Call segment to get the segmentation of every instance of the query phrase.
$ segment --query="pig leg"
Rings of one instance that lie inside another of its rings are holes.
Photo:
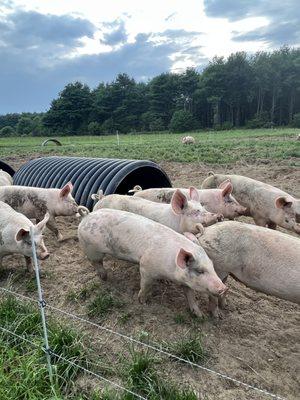
[[[28,272],[31,273],[33,272],[32,261],[30,257],[26,256],[23,257],[25,257],[26,267]]]
[[[222,318],[222,315],[218,307],[218,298],[215,296],[209,295],[209,297],[208,310],[211,315],[216,318]]]
[[[56,236],[58,241],[61,241],[63,239],[62,235],[59,231],[56,224],[55,217],[50,217],[46,225]]]
[[[141,278],[140,283],[140,290],[138,294],[138,299],[141,304],[144,304],[146,301],[151,287],[154,280],[152,276],[150,276],[150,274],[146,272],[146,270],[142,265],[142,260],[140,263],[140,274]]]
[[[220,309],[225,309],[227,304],[226,296],[224,295],[218,298],[218,305]],[[222,282],[225,284],[227,280],[228,276],[226,276],[223,280],[222,278]]]
[[[198,317],[203,317],[203,313],[200,310],[196,301],[195,295],[195,291],[190,288],[186,286],[183,286],[184,292],[187,299],[188,304],[191,311],[194,314]]]
[[[93,266],[94,266],[98,273],[101,279],[105,281],[107,280],[107,272],[105,268],[103,266],[103,260],[104,254],[103,257],[97,260],[90,261]]]

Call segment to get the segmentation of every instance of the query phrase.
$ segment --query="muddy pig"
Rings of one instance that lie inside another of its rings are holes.
[[[300,239],[286,234],[261,227],[244,223],[232,221],[228,221],[206,228],[202,235],[197,235],[200,244],[213,262],[215,270],[222,281],[225,281],[228,275],[230,274],[249,287],[258,291],[300,304]],[[217,300],[211,297],[210,302],[210,308],[213,313],[217,313]],[[190,236],[195,238],[194,234]]]
[[[0,268],[1,264],[2,258],[10,254],[21,254],[25,256],[26,264],[28,269],[30,271],[32,250],[31,246],[30,227],[33,227],[34,238],[38,259],[46,259],[49,255],[43,241],[42,233],[49,218],[49,214],[47,212],[42,221],[35,225],[25,216],[22,214],[17,212],[8,205],[0,201]]]
[[[246,209],[239,204],[231,194],[233,188],[231,182],[227,182],[222,187],[222,188],[206,190],[199,190],[193,187],[186,189],[179,189],[185,194],[195,201],[199,201],[207,211],[223,215],[226,218],[233,219],[245,213]],[[162,188],[142,190],[141,186],[136,186],[129,192],[134,192],[134,197],[141,197],[155,202],[170,203],[173,193],[178,189],[172,188]]]
[[[6,172],[0,169],[0,186],[9,186],[13,184],[13,180],[11,176]]]
[[[94,207],[94,210],[105,208],[117,209],[135,213],[151,219],[169,227],[179,233],[188,232],[197,233],[203,230],[203,226],[208,226],[222,219],[220,215],[209,213],[198,201],[192,200],[188,200],[187,196],[178,189],[173,192],[170,204],[161,204],[137,197],[114,194],[100,198]],[[98,194],[98,198],[102,196]]]
[[[141,278],[138,298],[142,304],[146,301],[148,292],[154,280],[159,279],[169,279],[184,286],[190,309],[198,316],[202,315],[196,302],[194,291],[206,292],[215,295],[223,295],[227,289],[215,272],[211,261],[199,244],[195,244],[184,236],[165,226],[142,216],[124,211],[109,209],[100,209],[85,216],[79,225],[78,230],[79,242],[92,265],[97,268],[102,279],[107,279],[107,273],[103,266],[103,257],[108,254],[120,259],[139,264]]]
[[[42,219],[47,211],[50,217],[47,223],[47,227],[54,232],[58,240],[62,240],[62,236],[58,229],[55,220],[55,216],[67,216],[76,215],[78,207],[71,193],[73,187],[72,183],[69,182],[61,189],[48,188],[50,189],[20,186],[12,186],[0,187],[0,200],[10,205],[15,210],[22,213],[30,219],[42,220]]]
[[[203,188],[211,188],[217,186],[227,178],[233,183],[233,194],[242,205],[247,208],[247,215],[252,217],[257,225],[262,226],[266,226],[275,230],[277,225],[300,234],[300,200],[281,190],[273,186],[244,176],[236,175],[227,175],[210,173],[209,177],[205,179],[202,185]]]

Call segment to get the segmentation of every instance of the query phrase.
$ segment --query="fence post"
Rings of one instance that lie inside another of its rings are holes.
[[[32,246],[32,255],[35,269],[35,273],[38,291],[38,295],[39,299],[38,301],[40,309],[43,329],[44,337],[44,343],[47,362],[51,386],[53,383],[53,377],[51,361],[50,355],[50,351],[48,339],[48,335],[46,321],[45,313],[44,309],[46,305],[46,303],[43,297],[40,280],[39,266],[37,258],[35,245],[34,238],[33,229],[34,228],[30,227],[30,234]]]

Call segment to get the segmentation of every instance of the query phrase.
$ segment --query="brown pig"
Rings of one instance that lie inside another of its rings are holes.
[[[98,195],[99,200],[94,207],[94,210],[105,208],[117,209],[135,213],[151,219],[169,227],[180,233],[188,232],[197,233],[203,230],[203,226],[208,226],[217,222],[221,219],[220,215],[209,213],[198,201],[192,200],[188,200],[187,196],[178,189],[173,192],[170,204],[161,204],[137,197],[114,194],[100,198],[102,195]]]
[[[236,198],[243,206],[247,208],[247,215],[252,216],[256,224],[260,226],[266,226],[275,230],[277,225],[300,234],[300,200],[285,192],[273,186],[244,176],[236,175],[227,175],[210,173],[210,176],[203,181],[202,188],[206,189],[216,187],[225,180],[229,179],[232,183],[234,188],[233,193]]]
[[[108,254],[120,259],[139,264],[141,279],[138,298],[143,304],[146,300],[148,292],[154,280],[159,279],[169,279],[184,286],[190,309],[198,316],[202,315],[195,300],[194,291],[206,292],[215,295],[222,295],[227,289],[215,273],[212,262],[200,246],[192,242],[184,236],[165,226],[142,216],[124,211],[109,209],[100,209],[85,216],[79,225],[78,230],[79,242],[92,265],[97,268],[102,279],[107,279],[107,273],[103,266],[103,257]]]
[[[201,203],[207,211],[221,215],[225,218],[233,219],[245,213],[246,209],[237,202],[231,194],[233,189],[231,183],[227,182],[222,188],[206,190],[199,190],[193,187],[186,189],[179,189],[190,198]],[[172,188],[159,188],[142,190],[141,186],[135,186],[131,192],[134,192],[134,197],[141,197],[155,202],[170,203],[173,193],[178,189]]]
[[[247,286],[258,291],[300,304],[300,239],[280,232],[270,230],[266,228],[239,222],[231,221],[226,221],[221,224],[217,224],[207,228],[202,235],[197,235],[200,244],[213,262],[215,270],[222,281],[225,281],[228,275],[232,275]],[[210,302],[211,312],[216,313],[217,300],[211,297]],[[189,234],[191,237],[196,236]]]
[[[62,240],[62,236],[58,229],[55,220],[55,216],[67,216],[76,215],[78,207],[71,193],[73,186],[69,181],[62,189],[48,188],[50,189],[20,186],[6,186],[0,187],[0,200],[10,205],[15,210],[23,214],[30,219],[42,220],[42,219],[47,211],[50,217],[47,223],[47,227],[54,232],[58,240]]]
[[[32,254],[30,230],[32,226],[37,256],[40,259],[46,259],[49,255],[43,241],[42,233],[49,218],[48,212],[44,217],[42,221],[35,225],[24,215],[15,211],[7,204],[0,201],[0,268],[1,264],[2,258],[11,254],[21,254],[25,256],[27,267],[29,271],[31,265],[30,258]]]

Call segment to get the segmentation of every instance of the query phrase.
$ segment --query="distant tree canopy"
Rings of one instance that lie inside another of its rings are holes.
[[[271,53],[260,52],[250,56],[243,52],[238,52],[227,57],[215,57],[201,73],[189,68],[181,74],[165,73],[155,77],[147,83],[139,83],[125,74],[120,74],[111,83],[100,83],[94,90],[79,82],[68,84],[59,94],[58,98],[53,100],[49,109],[45,114],[29,113],[0,115],[0,136],[4,126],[13,128],[4,130],[5,134],[40,135],[53,133],[57,135],[76,135],[89,134],[96,135],[109,134],[118,131],[123,133],[166,130],[179,131],[208,128],[221,129],[229,129],[233,127],[245,127],[254,128],[280,126],[284,125],[299,126],[300,100],[300,49],[285,47]]]

